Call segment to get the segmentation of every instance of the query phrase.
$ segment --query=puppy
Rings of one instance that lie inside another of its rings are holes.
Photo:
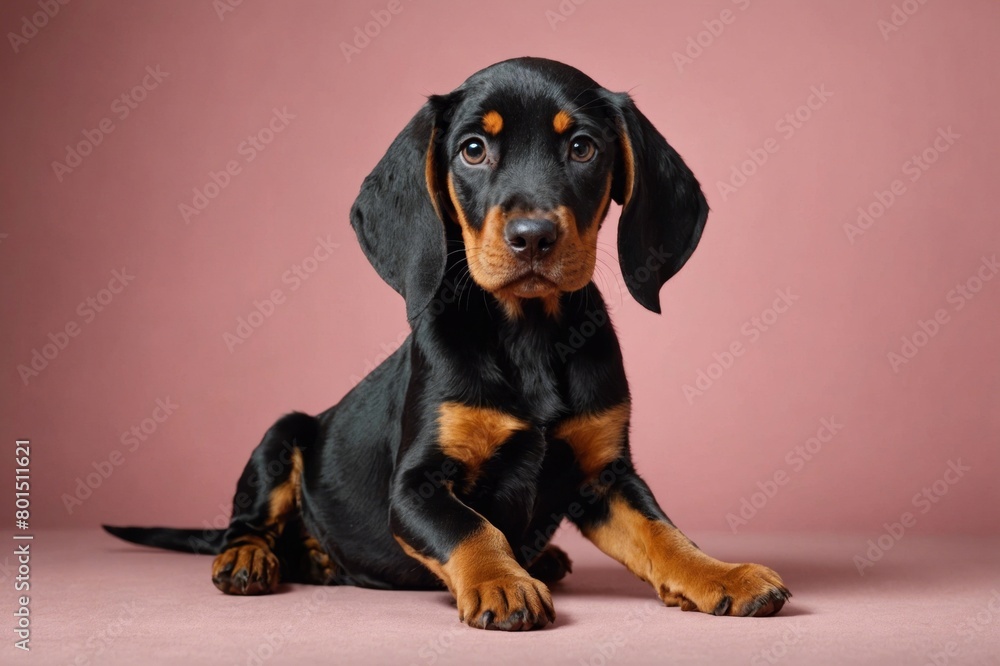
[[[596,546],[650,584],[666,605],[718,615],[763,616],[777,613],[790,595],[778,574],[762,565],[724,563],[704,553],[669,520],[633,467],[629,445],[630,397],[620,348],[601,295],[593,282],[598,232],[613,200],[622,206],[617,251],[628,292],[645,308],[659,313],[659,289],[685,264],[699,242],[709,210],[699,184],[678,154],[625,94],[611,93],[571,66],[544,59],[518,58],[483,69],[450,94],[430,97],[363,183],[350,220],[366,256],[380,276],[404,297],[412,332],[400,348],[333,407],[316,417],[295,412],[277,421],[254,451],[238,484],[231,523],[227,531],[107,527],[108,532],[137,543],[215,555],[211,579],[222,592],[239,595],[269,594],[283,581],[391,588],[449,588],[462,621],[475,628],[533,630],[556,619],[548,585],[570,572],[570,560],[548,540],[563,520],[574,523]]]

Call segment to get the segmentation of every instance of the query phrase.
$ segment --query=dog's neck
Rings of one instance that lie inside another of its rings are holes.
[[[413,323],[414,333],[410,340],[417,363],[439,380],[430,382],[443,390],[445,400],[460,400],[473,404],[508,404],[535,424],[544,425],[571,411],[581,396],[572,393],[573,380],[595,365],[609,363],[620,371],[620,349],[601,294],[593,282],[577,292],[561,294],[556,315],[541,299],[522,299],[517,316],[510,316],[504,304],[477,285],[462,267],[451,267],[430,305]],[[622,394],[628,394],[624,379],[616,376],[604,380],[623,383]]]

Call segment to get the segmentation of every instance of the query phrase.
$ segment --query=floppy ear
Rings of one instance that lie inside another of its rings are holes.
[[[439,121],[447,103],[446,98],[433,95],[395,139],[384,156],[365,180],[351,210],[350,220],[365,254],[380,276],[406,300],[407,319],[412,320],[426,308],[440,286],[445,270],[446,246],[444,226],[440,215],[437,170],[435,162],[437,137],[440,133]]]
[[[621,150],[612,190],[615,200],[623,206],[618,233],[618,245],[620,266],[630,293],[641,305],[656,313],[660,312],[659,291],[663,284],[683,267],[699,242],[708,214],[708,204],[694,175],[677,153],[636,106],[627,94],[612,95],[617,114],[618,132]]]

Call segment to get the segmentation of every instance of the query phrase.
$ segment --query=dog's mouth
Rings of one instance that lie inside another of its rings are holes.
[[[562,293],[575,291],[585,286],[591,280],[593,262],[586,257],[578,258],[572,253],[563,253],[562,256],[540,258],[530,262],[512,261],[505,256],[506,261],[489,263],[483,262],[473,268],[474,261],[470,260],[469,264],[477,283],[486,290],[498,296],[507,298],[530,299],[535,298],[548,299]]]
[[[527,270],[521,275],[505,283],[498,291],[510,294],[520,298],[537,298],[549,296],[560,291],[559,285],[549,277],[537,270]]]
[[[495,206],[479,229],[470,226],[460,217],[468,267],[473,279],[483,289],[506,301],[513,299],[540,299],[549,301],[563,293],[576,291],[585,287],[592,277],[596,260],[596,225],[582,237],[576,226],[574,213],[565,207],[559,207],[553,214],[530,211],[504,214]],[[550,229],[545,230],[543,222],[547,222]]]

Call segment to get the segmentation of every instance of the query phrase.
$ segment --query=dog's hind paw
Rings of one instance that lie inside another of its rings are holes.
[[[259,595],[274,592],[280,579],[280,561],[264,543],[243,542],[229,546],[214,559],[212,570],[212,581],[218,589],[227,594],[238,595]]]
[[[550,544],[542,552],[526,569],[531,576],[549,584],[557,582],[572,572],[572,563],[567,554],[561,549]]]

